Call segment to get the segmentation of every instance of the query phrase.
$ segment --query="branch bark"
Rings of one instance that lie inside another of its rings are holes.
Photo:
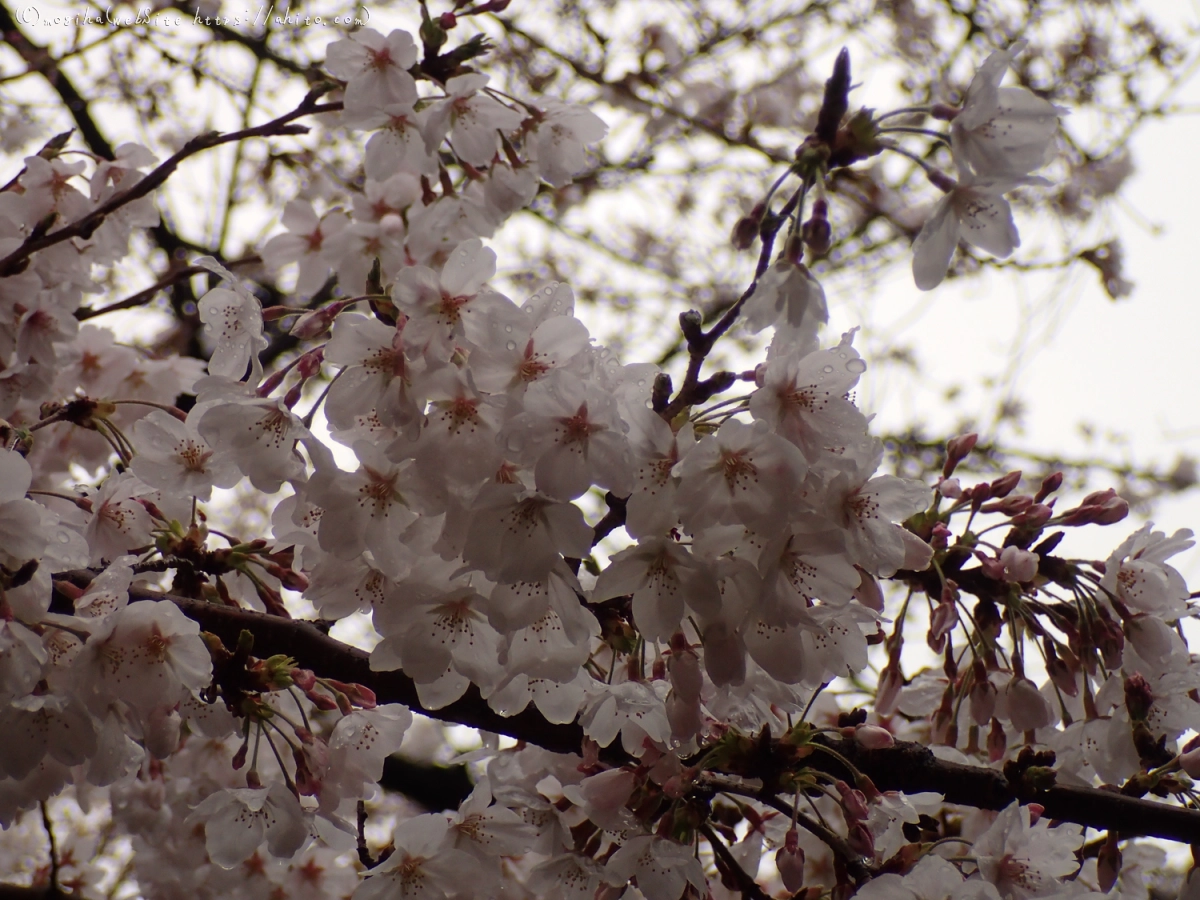
[[[940,792],[948,802],[989,810],[1001,810],[1016,800],[1040,803],[1049,817],[1095,828],[1117,830],[1122,837],[1147,836],[1200,845],[1200,811],[1089,787],[1057,786],[1045,791],[1018,793],[1000,771],[939,760],[926,745],[898,740],[892,748],[868,751],[855,741],[821,736],[821,740],[870,778],[881,791]],[[263,657],[284,653],[320,675],[370,687],[381,703],[400,703],[430,717],[505,735],[560,753],[580,753],[584,734],[578,723],[552,724],[532,707],[508,718],[494,712],[472,684],[460,700],[434,711],[421,706],[415,683],[400,671],[372,672],[367,653],[329,637],[311,623],[161,593],[134,586],[130,591],[130,600],[171,600],[189,617],[233,647],[242,629],[254,634],[254,656]],[[808,766],[852,783],[854,774],[830,754],[817,753],[805,760]],[[600,754],[605,761],[615,765],[633,762],[616,741]],[[95,576],[86,569],[54,576],[83,587]]]

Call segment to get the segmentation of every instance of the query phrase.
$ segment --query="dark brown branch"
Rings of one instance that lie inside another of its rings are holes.
[[[182,149],[157,167],[131,188],[117,193],[111,199],[83,218],[43,237],[31,237],[0,262],[0,277],[18,273],[27,259],[35,253],[74,237],[89,238],[109,215],[129,203],[147,195],[163,184],[184,160],[207,149],[248,138],[306,134],[309,129],[305,126],[288,124],[299,117],[342,110],[341,102],[317,104],[321,91],[315,89],[308,94],[296,109],[264,124],[250,128],[224,134],[214,131],[197,136],[188,141]]]
[[[720,864],[719,868],[726,870],[737,882],[738,888],[745,897],[754,900],[768,900],[767,895],[752,876],[745,871],[709,825],[701,825],[700,832],[709,843],[716,859]]]
[[[1045,791],[1017,793],[1000,771],[938,760],[926,745],[901,740],[886,750],[865,750],[857,742],[818,736],[882,789],[909,793],[938,792],[949,802],[982,809],[1001,810],[1016,800],[1041,803],[1047,816],[1095,828],[1117,830],[1124,836],[1147,836],[1200,845],[1200,811],[1127,796],[1095,788],[1058,786]],[[254,654],[262,658],[284,653],[320,675],[370,687],[381,703],[401,703],[431,717],[502,734],[560,753],[580,753],[583,729],[575,723],[561,725],[548,722],[532,706],[516,716],[502,717],[491,709],[473,684],[457,702],[436,711],[422,708],[414,682],[400,671],[372,672],[367,653],[328,637],[310,623],[155,592],[135,587],[130,590],[131,600],[170,599],[189,617],[233,647],[243,628],[255,635]],[[851,782],[854,776],[831,754],[813,754],[804,761],[809,767]],[[633,762],[616,742],[601,753],[612,765]],[[82,570],[55,576],[81,586],[89,583],[94,573]]]
[[[25,36],[6,5],[0,4],[0,30],[3,34],[3,40],[14,49],[30,69],[42,75],[60,96],[66,109],[74,120],[84,140],[92,151],[110,160],[115,158],[115,152],[111,144],[101,132],[90,114],[88,103],[58,67],[58,62],[45,47],[35,44]]]
[[[169,272],[153,285],[119,301],[97,308],[80,307],[74,313],[76,320],[83,321],[115,311],[136,308],[152,301],[159,293],[185,279],[194,275],[208,272],[208,270],[198,266],[185,266]],[[227,268],[235,269],[239,266],[261,264],[261,257],[255,255],[224,263]]]
[[[784,813],[788,818],[808,831],[828,846],[841,861],[849,875],[859,884],[870,877],[870,872],[862,856],[853,850],[845,839],[832,831],[820,822],[809,817],[775,795],[766,795],[712,778],[710,785],[723,792],[749,797]]]

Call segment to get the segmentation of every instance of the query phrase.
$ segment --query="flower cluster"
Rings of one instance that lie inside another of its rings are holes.
[[[1082,567],[1056,558],[1046,528],[1115,523],[1129,507],[1109,491],[1056,515],[1050,479],[1033,496],[1017,493],[1020,473],[965,488],[952,476],[975,439],[954,441],[938,487],[880,472],[885,450],[852,395],[867,367],[850,332],[823,344],[827,297],[804,262],[830,247],[823,183],[835,145],[897,146],[875,118],[826,113],[789,170],[803,185],[773,214],[772,191],[734,235],[743,248],[762,238],[759,279],[708,333],[693,312],[680,319],[693,365],[678,392],[655,364],[625,363],[589,335],[569,285],[550,281],[516,302],[496,287],[497,255],[483,242],[543,188],[568,184],[607,129],[591,111],[555,102],[517,103],[460,63],[445,79],[428,75],[411,34],[363,29],[327,48],[326,72],[341,84],[340,126],[366,134],[361,191],[324,210],[295,199],[261,254],[272,271],[296,265],[294,305],[269,308],[230,268],[207,256],[194,261],[208,284],[195,309],[210,346],[208,362],[151,358],[76,318],[85,297],[156,215],[148,195],[109,210],[155,160],[130,144],[93,168],[53,155],[29,157],[14,189],[0,191],[0,753],[0,825],[70,786],[107,788],[116,821],[131,835],[146,896],[355,897],[569,896],[671,900],[748,887],[768,851],[787,891],[929,898],[1051,897],[1063,876],[1078,874],[1079,826],[1050,824],[1016,803],[980,828],[968,860],[941,853],[940,794],[881,791],[832,742],[885,752],[899,735],[931,739],[956,760],[1006,765],[1011,781],[1041,790],[1056,753],[1060,779],[1184,795],[1200,751],[1178,742],[1200,726],[1200,679],[1175,625],[1189,611],[1187,586],[1166,560],[1190,545],[1190,532],[1137,531],[1105,563]],[[281,652],[255,657],[256,629],[292,629],[299,599],[330,621],[367,613],[377,635],[368,666],[411,690],[426,713],[477,703],[494,718],[581,728],[580,756],[490,743],[472,756],[478,781],[455,811],[398,815],[386,855],[373,860],[363,832],[366,802],[414,721],[408,708]],[[987,59],[958,110],[941,109],[960,174],[916,241],[914,270],[923,289],[941,282],[959,237],[1002,256],[1017,245],[1005,194],[1044,162],[1060,111],[1023,90],[998,87],[1017,46]],[[900,660],[907,601],[888,636],[881,582],[892,578],[931,598],[928,644],[946,665],[905,680]],[[277,500],[270,537],[240,540],[209,528],[204,503],[244,482]],[[751,370],[698,377],[713,342],[741,321],[751,333],[772,329],[765,359]],[[840,713],[820,691],[868,669],[870,645],[887,651],[872,722],[864,712]],[[299,350],[289,364],[266,373],[267,321],[289,318]],[[449,15],[421,29],[426,56],[445,39]],[[992,514],[1011,529],[998,547],[973,522]],[[826,104],[849,91],[848,61],[840,60]],[[811,795],[820,823],[779,797]],[[803,761],[825,753],[849,771],[833,774]],[[1027,647],[1041,650],[1048,680],[1039,687]],[[98,472],[95,488],[67,489],[81,471]],[[360,880],[341,854],[356,848],[367,876]],[[778,258],[769,258],[777,231],[791,222]],[[980,599],[964,618],[963,591]]]

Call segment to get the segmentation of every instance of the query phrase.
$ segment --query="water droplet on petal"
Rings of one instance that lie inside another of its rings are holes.
[[[506,324],[504,329],[506,333],[511,333],[513,329],[512,325],[508,324],[507,326]]]
[[[830,374],[834,372],[834,367],[831,365],[826,365],[822,371],[827,374]]]
[[[861,374],[866,371],[867,367],[866,362],[859,358],[854,358],[846,361],[846,369],[850,372],[856,374]]]
[[[507,350],[512,351],[516,349],[516,343],[513,341],[507,341],[506,346]]]

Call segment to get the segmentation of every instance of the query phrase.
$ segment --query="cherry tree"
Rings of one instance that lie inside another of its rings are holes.
[[[1193,595],[1170,560],[1193,545],[1191,531],[1128,527],[1129,501],[1110,486],[1073,498],[1061,472],[985,475],[975,432],[939,442],[936,473],[887,471],[884,442],[853,397],[873,359],[826,325],[853,268],[825,262],[880,252],[851,226],[850,195],[873,184],[874,209],[911,241],[911,276],[922,291],[1018,250],[1025,212],[1043,203],[1064,148],[1094,177],[1096,161],[1063,136],[1070,96],[1047,97],[1016,81],[1028,43],[1012,33],[976,55],[959,92],[911,58],[907,98],[890,108],[837,52],[786,155],[768,149],[736,117],[779,101],[773,93],[658,101],[580,61],[588,52],[491,2],[421,12],[410,30],[349,22],[305,68],[237,23],[196,9],[194,24],[307,82],[291,109],[259,122],[248,96],[241,127],[186,136],[165,159],[136,141],[110,145],[83,104],[71,108],[87,151],[63,132],[17,163],[0,195],[0,810],[10,867],[44,828],[48,860],[0,892],[38,896],[458,898],[976,897],[1144,896],[1160,849],[1140,838],[1199,842],[1200,678],[1183,630]],[[727,242],[748,275],[734,296],[657,324],[658,358],[638,356],[636,341],[602,342],[556,266],[504,283],[506,245],[527,216],[566,229],[553,207],[637,162],[606,159],[609,124],[582,98],[552,95],[529,50],[545,52],[658,128],[711,132],[771,159],[773,170],[741,181],[749,198]],[[252,255],[231,257],[233,194],[209,243],[182,238],[157,207],[184,166],[208,154],[308,140],[304,190],[260,198],[277,218]],[[149,304],[165,290],[178,321],[152,354],[89,320]],[[22,29],[26,12],[2,9],[7,45],[68,99],[75,89]],[[169,256],[152,287],[109,297],[151,243]],[[1115,244],[1072,251],[1123,294]],[[1080,528],[1112,533],[1105,561],[1068,555],[1072,535]],[[679,41],[649,30],[640,65],[678,65]],[[441,723],[474,729],[474,744],[452,748]],[[51,811],[70,802],[80,819],[56,823]],[[1179,896],[1200,891],[1191,868]],[[911,7],[890,15],[921,25]]]

